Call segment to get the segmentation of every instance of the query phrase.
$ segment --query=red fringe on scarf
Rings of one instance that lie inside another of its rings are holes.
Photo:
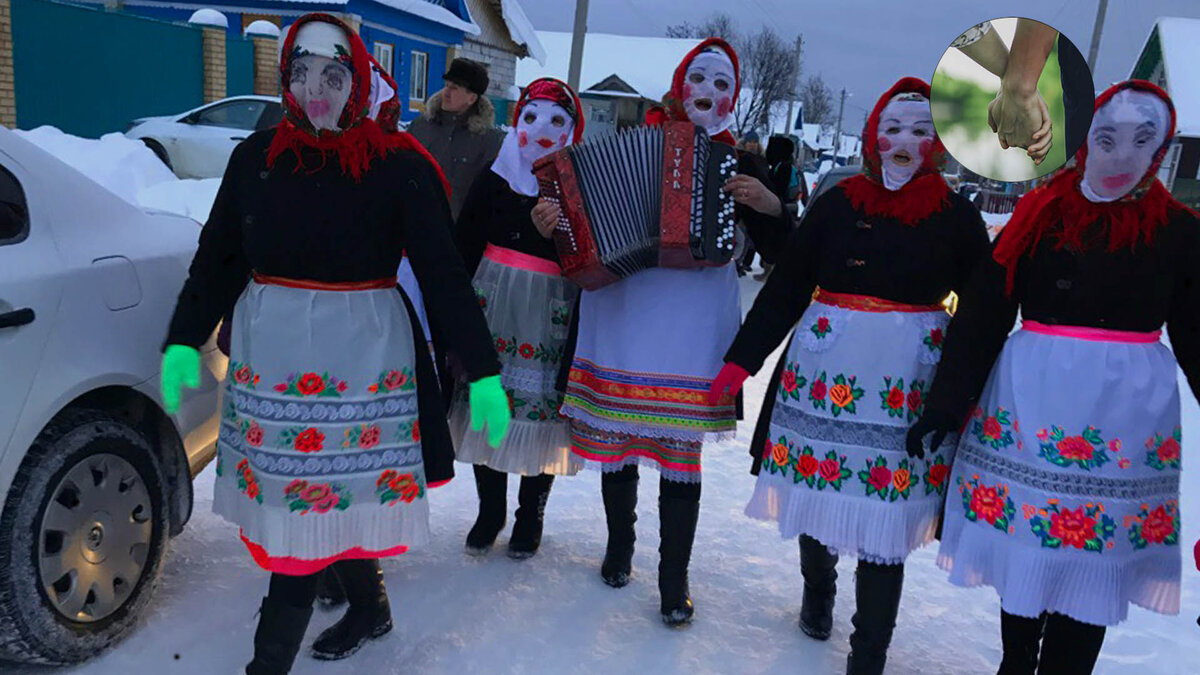
[[[1107,252],[1113,252],[1126,248],[1135,249],[1139,242],[1148,245],[1159,228],[1166,224],[1172,215],[1189,208],[1174,199],[1159,180],[1154,180],[1143,196],[1138,199],[1099,203],[1090,202],[1079,190],[1081,175],[1076,169],[1068,169],[1061,172],[1048,183],[1030,192],[1020,199],[993,252],[994,260],[1006,268],[1006,292],[1012,296],[1017,265],[1021,257],[1035,251],[1043,236],[1049,234],[1056,238],[1056,247],[1083,251],[1107,240]],[[1101,236],[1086,240],[1089,228],[1102,220],[1106,221]]]
[[[336,134],[323,131],[320,136],[315,136],[300,129],[285,118],[278,126],[268,151],[267,164],[270,169],[283,152],[292,151],[297,159],[296,171],[315,171],[321,169],[330,153],[336,155],[342,169],[356,181],[360,181],[374,159],[383,157],[395,150],[411,150],[417,152],[432,165],[449,199],[451,191],[449,184],[439,164],[420,142],[406,132],[385,132],[373,119],[365,119],[355,126]],[[305,167],[302,152],[306,147],[321,151],[322,164],[314,167]]]
[[[846,194],[854,208],[869,215],[896,219],[907,226],[913,226],[946,207],[949,202],[949,187],[939,173],[930,173],[913,178],[899,190],[892,191],[861,173],[841,181],[839,185]]]

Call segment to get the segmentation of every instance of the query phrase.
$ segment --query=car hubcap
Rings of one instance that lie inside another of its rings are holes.
[[[149,493],[136,469],[126,459],[110,454],[97,454],[84,459],[69,470],[53,489],[39,530],[38,551],[40,583],[55,609],[69,620],[88,623],[100,620],[112,614],[127,601],[142,575],[147,560],[152,532],[152,506]]]

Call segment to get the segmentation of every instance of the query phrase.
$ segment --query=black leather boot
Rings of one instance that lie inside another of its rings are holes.
[[[345,588],[349,606],[344,616],[335,624],[321,633],[312,646],[312,657],[322,660],[338,660],[354,655],[368,640],[380,637],[391,631],[393,626],[383,575],[378,560],[344,560],[334,564]]]
[[[688,587],[688,568],[697,524],[699,508],[698,490],[695,497],[659,496],[661,538],[658,582],[660,593],[662,618],[664,623],[673,628],[691,623],[694,613],[694,607]]]
[[[1041,642],[1046,620],[1045,613],[1036,618],[1031,618],[1013,615],[1001,610],[1001,631],[1003,655],[998,675],[1035,675],[1037,669]]]
[[[808,636],[817,640],[828,640],[832,630],[834,603],[835,605],[838,556],[830,552],[826,546],[808,535],[800,535],[799,540],[801,573],[804,580],[802,604],[799,621],[799,628]]]
[[[254,658],[245,668],[246,675],[285,675],[289,673],[298,652],[313,611],[312,607],[303,608],[284,603],[278,599],[268,596],[262,602],[258,624],[254,637]]]
[[[1106,634],[1106,627],[1082,622],[1065,615],[1056,613],[1048,613],[1046,619],[1040,654],[1039,675],[1090,675],[1093,671]]]
[[[321,609],[331,609],[343,605],[346,601],[345,592],[334,568],[331,566],[320,572],[320,579],[318,583],[316,600]]]
[[[478,516],[466,539],[465,550],[467,554],[475,556],[487,555],[505,524],[507,508],[506,504],[507,474],[482,465],[473,466],[479,504]]]
[[[847,659],[847,675],[882,675],[898,612],[902,591],[904,569],[902,564],[894,565],[882,565],[860,560],[856,571],[856,611],[852,619],[854,630],[850,637],[851,650]]]
[[[635,530],[638,481],[637,465],[616,472],[602,474],[602,493],[607,524],[608,536],[605,557],[601,567],[601,576],[606,584],[617,589],[628,585],[632,570],[631,565],[636,537]]]
[[[519,561],[534,556],[540,546],[543,529],[544,511],[554,478],[551,474],[541,474],[536,476],[525,476],[521,479],[514,527],[508,546],[508,556]]]

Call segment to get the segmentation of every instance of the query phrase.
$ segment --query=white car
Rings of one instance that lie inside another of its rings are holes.
[[[164,413],[159,385],[160,346],[198,241],[199,223],[181,216],[147,212],[129,203],[7,129],[0,129],[0,659],[63,665],[84,660],[126,636],[150,601],[161,571],[168,538],[179,533],[190,516],[193,501],[191,478],[212,457],[218,426],[218,388],[226,362],[211,344],[206,346],[201,388],[187,392],[178,415]]]
[[[280,97],[250,95],[227,98],[177,115],[144,118],[133,121],[125,134],[129,138],[141,140],[180,178],[218,178],[222,176],[234,147],[253,132],[274,127],[283,118]]]

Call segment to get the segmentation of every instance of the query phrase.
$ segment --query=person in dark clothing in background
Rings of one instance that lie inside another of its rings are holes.
[[[504,136],[495,125],[495,110],[490,100],[485,94],[489,85],[488,72],[482,64],[465,58],[455,58],[444,76],[445,86],[425,103],[425,111],[408,127],[408,132],[425,146],[443,169],[451,186],[451,216],[457,219],[474,179],[494,161]]]

